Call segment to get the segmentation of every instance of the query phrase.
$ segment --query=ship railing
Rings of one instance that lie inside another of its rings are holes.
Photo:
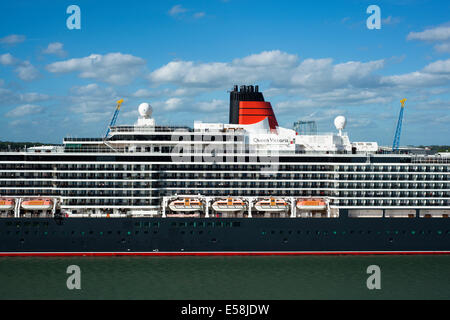
[[[414,156],[411,161],[412,161],[413,164],[449,164],[450,162],[450,157],[434,156]]]
[[[121,126],[119,127],[112,127],[110,132],[112,133],[123,132],[174,132],[178,130],[184,130],[189,132],[193,132],[194,130],[193,129],[189,127],[179,126],[157,126],[153,127],[135,126]]]
[[[64,137],[64,142],[101,142],[104,140],[101,138],[78,138],[66,137],[65,139]]]

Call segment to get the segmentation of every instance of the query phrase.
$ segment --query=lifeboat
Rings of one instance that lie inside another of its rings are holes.
[[[29,200],[23,201],[21,205],[23,209],[30,210],[50,210],[53,208],[53,204],[52,200],[48,199],[38,199],[36,200]]]
[[[242,211],[247,209],[247,206],[243,200],[229,198],[225,200],[219,200],[213,203],[212,208],[217,212],[237,212]]]
[[[13,210],[15,206],[15,203],[13,199],[0,199],[0,210]]]
[[[297,202],[297,207],[299,210],[318,211],[326,210],[327,209],[327,205],[325,201],[321,199],[302,199]]]
[[[200,216],[200,214],[185,214],[180,213],[176,214],[168,214],[167,217],[170,218],[199,218]]]
[[[196,199],[191,199],[187,198],[183,200],[178,200],[172,201],[169,205],[170,210],[174,212],[190,212],[201,211],[203,210],[203,206],[202,202]]]
[[[259,211],[266,212],[283,212],[288,211],[289,207],[288,203],[285,201],[281,199],[276,199],[272,198],[270,199],[262,200],[256,203],[255,205],[255,209]]]

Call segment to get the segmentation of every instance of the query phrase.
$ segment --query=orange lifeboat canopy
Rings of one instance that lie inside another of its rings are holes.
[[[301,210],[325,210],[327,207],[327,205],[325,201],[320,199],[307,199],[309,200],[304,199],[303,200],[299,200],[297,203],[297,208]]]
[[[0,210],[10,210],[14,208],[15,204],[15,203],[14,199],[0,199]]]
[[[37,199],[33,200],[27,200],[22,202],[22,208],[29,210],[48,210],[52,209],[53,203],[54,202],[50,199]]]

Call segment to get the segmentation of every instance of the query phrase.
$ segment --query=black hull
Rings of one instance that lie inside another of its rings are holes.
[[[319,253],[450,253],[450,219],[442,218],[352,218],[342,217],[337,219],[326,219],[322,218],[308,219],[239,218],[221,219],[211,218],[207,219],[191,218],[184,219],[160,218],[71,218],[54,219],[26,218],[0,220],[0,254],[42,254],[49,253],[70,254],[121,253],[178,254],[199,253],[197,254],[258,253]]]

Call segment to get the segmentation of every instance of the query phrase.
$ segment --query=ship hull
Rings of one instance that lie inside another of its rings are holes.
[[[303,219],[275,218],[232,218],[226,219],[204,218],[132,218],[126,219],[104,218],[72,218],[54,219],[34,218],[0,219],[0,256],[29,255],[51,256],[92,255],[104,256],[111,255],[210,255],[335,254],[405,254],[450,253],[450,219],[440,218],[351,218],[343,217],[334,219],[320,218]]]

